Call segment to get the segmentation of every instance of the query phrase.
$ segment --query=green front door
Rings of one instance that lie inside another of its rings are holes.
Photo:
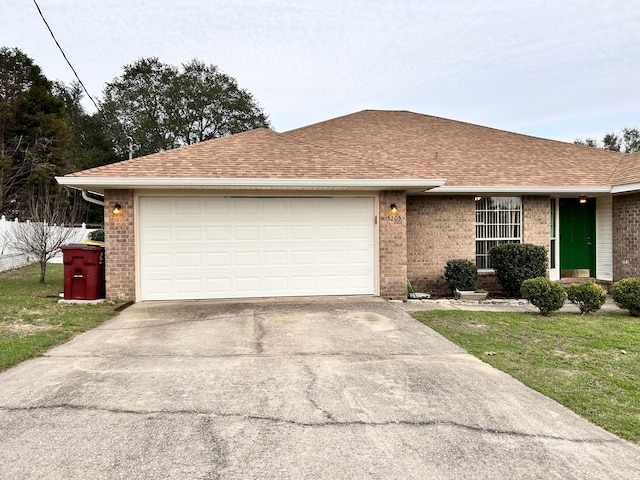
[[[588,199],[586,203],[581,204],[578,199],[570,198],[560,199],[559,215],[560,219],[560,264],[561,276],[579,276],[574,273],[567,275],[562,272],[569,270],[589,270],[589,276],[595,278],[595,252],[596,248],[595,241],[595,214],[596,200],[592,198]]]

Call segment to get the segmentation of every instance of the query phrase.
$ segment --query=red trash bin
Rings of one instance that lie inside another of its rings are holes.
[[[104,247],[83,245],[67,245],[59,247],[63,250],[64,275],[64,299],[92,300],[103,298],[102,294],[104,281]]]

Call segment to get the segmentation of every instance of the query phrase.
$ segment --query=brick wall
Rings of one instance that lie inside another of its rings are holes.
[[[640,193],[625,195],[617,195],[613,197],[613,280],[617,281],[627,277],[640,276]]]
[[[444,268],[447,260],[461,258],[475,261],[475,203],[474,196],[413,196],[407,198],[407,274],[415,290],[436,295],[451,295],[450,291],[444,275]],[[523,242],[541,245],[548,249],[549,239],[549,196],[525,196],[523,200]],[[495,274],[489,272],[480,272],[477,286],[495,294],[501,292]]]
[[[450,294],[449,288],[444,277],[444,268],[448,259],[461,258],[475,261],[475,202],[473,196],[413,196],[407,198],[407,263],[408,277],[416,291],[441,295]]]
[[[522,198],[523,218],[523,242],[542,246],[546,248],[548,253],[550,237],[550,197],[546,196],[526,196]]]
[[[134,235],[135,231],[134,204],[133,190],[105,190],[104,218],[105,226],[105,258],[106,280],[106,298],[112,300],[125,300],[130,301],[135,300],[135,242]],[[113,208],[116,203],[121,204],[122,210],[118,216],[113,213]]]
[[[407,232],[406,228],[407,222],[406,195],[405,191],[381,191],[379,197],[379,250],[380,272],[380,296],[387,299],[406,299],[407,290],[406,286],[407,276]],[[392,215],[389,208],[391,204],[395,204],[398,210],[397,214]]]

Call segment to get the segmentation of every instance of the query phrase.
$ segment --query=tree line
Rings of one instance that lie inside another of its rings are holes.
[[[618,132],[612,132],[605,134],[601,141],[593,138],[579,139],[574,140],[574,144],[607,150],[625,153],[634,153],[640,151],[640,131],[634,127],[627,127]]]
[[[83,106],[83,91],[79,83],[66,84],[48,79],[30,57],[16,48],[0,47],[0,214],[12,219],[46,220],[54,211],[68,222],[102,223],[102,213],[100,209],[79,199],[78,193],[59,186],[54,177],[127,159],[131,143],[136,156],[145,155],[260,127],[270,128],[268,117],[249,92],[239,87],[235,79],[223,72],[216,65],[207,65],[195,59],[178,67],[164,63],[156,58],[143,58],[124,66],[122,75],[106,84],[101,98],[97,101],[98,111],[89,114]],[[43,204],[51,211],[41,212]]]

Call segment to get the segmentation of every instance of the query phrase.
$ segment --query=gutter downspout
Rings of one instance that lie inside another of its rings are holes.
[[[82,193],[82,197],[85,201],[99,205],[104,207],[104,201],[93,198],[88,195],[88,193],[91,193],[95,195],[101,195],[95,192],[89,192],[86,190],[82,189],[81,192]],[[101,196],[104,198],[104,195]]]

